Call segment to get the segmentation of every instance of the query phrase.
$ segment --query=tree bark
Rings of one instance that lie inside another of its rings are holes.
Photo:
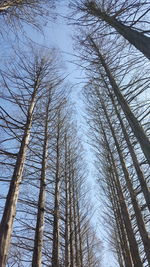
[[[145,228],[145,224],[144,224],[141,212],[137,201],[135,193],[133,189],[131,180],[124,160],[123,155],[116,137],[115,132],[113,128],[110,120],[105,106],[103,102],[102,105],[102,106],[110,128],[115,144],[119,157],[121,165],[124,175],[127,187],[130,194],[131,201],[133,206],[136,218],[138,228],[141,236],[146,254],[149,265],[150,263],[150,240],[148,236],[148,234]]]
[[[70,266],[69,251],[69,182],[67,170],[68,164],[67,165],[68,160],[67,155],[68,157],[67,141],[67,137],[65,133],[65,267],[69,267]]]
[[[147,206],[150,212],[150,193],[148,189],[147,184],[145,180],[144,176],[141,169],[140,168],[137,157],[133,148],[127,132],[118,110],[115,103],[112,93],[109,90],[109,95],[110,97],[114,108],[118,119],[120,123],[121,128],[126,142],[132,159],[133,163],[134,166],[137,174],[138,179],[140,183],[142,192],[143,192]]]
[[[37,80],[34,85],[34,89],[28,111],[24,134],[22,139],[20,148],[18,153],[16,162],[13,175],[11,181],[8,193],[6,200],[4,211],[2,219],[0,226],[0,265],[1,267],[5,267],[7,259],[8,251],[10,243],[12,231],[14,218],[15,218],[17,201],[18,201],[19,191],[20,186],[22,179],[22,177],[26,155],[27,148],[29,143],[30,131],[32,124],[33,115],[33,111],[35,106],[36,96],[38,88],[38,80]]]
[[[116,223],[117,227],[118,234],[120,242],[122,254],[124,259],[125,265],[126,266],[133,267],[132,261],[131,258],[130,251],[128,245],[127,236],[124,228],[124,224],[121,212],[120,205],[119,206],[120,201],[119,196],[115,187],[115,183],[113,177],[111,178],[113,179],[109,179],[109,185],[110,183],[109,189],[111,196],[111,202],[113,206],[113,209]],[[108,156],[109,165],[111,166],[110,158]],[[110,172],[113,172],[113,169],[111,169]],[[110,174],[111,176],[111,173]]]
[[[70,267],[74,267],[74,240],[73,235],[74,231],[73,226],[73,213],[72,208],[73,208],[72,206],[73,202],[71,201],[73,201],[72,196],[72,174],[71,163],[71,159],[69,155],[69,226],[70,234],[69,238],[70,244]]]
[[[56,166],[55,185],[55,192],[54,197],[55,195],[54,208],[54,213],[53,232],[53,236],[52,255],[52,267],[59,267],[59,252],[60,240],[59,242],[60,236],[60,232],[59,225],[60,217],[59,212],[60,214],[60,207],[59,209],[60,203],[60,179],[59,174],[60,162],[60,146],[59,148],[60,142],[60,121],[58,121],[57,132],[57,136],[56,153]],[[60,113],[59,116],[58,120],[60,119]]]
[[[76,266],[79,266],[80,267],[79,262],[79,240],[78,236],[77,221],[77,213],[76,209],[77,209],[76,205],[76,201],[75,186],[74,173],[73,176],[73,211],[74,227],[75,243],[75,258]]]
[[[119,196],[121,209],[122,214],[125,226],[128,239],[131,253],[132,259],[134,266],[142,267],[143,265],[140,258],[139,253],[138,247],[133,230],[128,211],[124,197],[119,179],[119,178],[113,155],[110,148],[109,143],[106,136],[103,126],[102,125],[102,129],[104,136],[105,141],[107,145],[110,156],[112,167],[113,171],[114,169],[114,175],[113,173],[115,182],[118,196]]]
[[[89,39],[93,47],[97,54],[109,80],[110,84],[111,85],[115,95],[129,123],[134,134],[137,139],[146,158],[149,164],[150,164],[150,142],[143,129],[134,115],[124,97],[120,91],[118,86],[104,58],[100,52],[98,48],[95,43],[91,37],[89,37]]]
[[[90,247],[88,234],[87,233],[86,238],[87,252],[87,253],[88,267],[92,267],[91,258],[90,251]]]
[[[38,208],[36,225],[34,242],[34,246],[32,262],[32,267],[36,267],[34,266],[41,267],[42,265],[42,249],[43,241],[44,221],[45,204],[46,190],[46,167],[47,163],[48,145],[48,127],[49,111],[50,101],[50,97],[48,97],[48,101],[46,104],[45,119],[44,134],[44,138],[43,151],[41,168],[40,185],[40,189],[38,203]]]
[[[138,245],[137,244],[130,219],[128,211],[123,194],[118,175],[115,164],[113,161],[113,169],[115,166],[115,171],[116,185],[120,201],[121,209],[123,218],[126,231],[128,238],[130,249],[132,259],[134,266],[142,267],[143,266],[139,255]]]
[[[76,203],[77,207],[76,205],[77,209],[77,215],[78,229],[79,243],[79,253],[80,265],[78,265],[82,267],[84,266],[83,263],[83,254],[82,241],[81,226],[80,212],[79,209],[79,201],[78,196],[79,198],[77,191],[76,192],[76,199],[77,199]]]
[[[138,32],[138,31],[133,29],[129,26],[124,25],[121,21],[118,21],[115,17],[111,16],[110,16],[105,12],[104,12],[97,6],[93,3],[93,5],[90,5],[89,9],[88,10],[91,15],[95,16],[103,21],[104,21],[112,27],[127,40],[128,40],[130,44],[134,45],[138,50],[144,54],[144,56],[150,59],[150,38],[146,36],[142,33]]]

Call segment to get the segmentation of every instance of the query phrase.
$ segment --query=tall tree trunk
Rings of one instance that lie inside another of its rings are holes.
[[[12,231],[14,218],[15,218],[16,211],[16,207],[18,199],[20,186],[22,179],[22,177],[26,155],[27,148],[29,143],[30,131],[32,124],[33,115],[33,111],[35,106],[36,96],[38,88],[38,79],[35,83],[34,89],[31,100],[28,110],[26,123],[23,137],[22,139],[20,148],[18,153],[16,162],[13,175],[11,181],[8,193],[6,200],[4,211],[2,219],[0,226],[0,265],[1,267],[5,267],[7,259],[8,251],[10,243]]]
[[[68,161],[67,154],[68,150],[67,152],[67,137],[65,134],[65,267],[70,267],[69,250],[69,182],[67,170],[68,165],[67,162]]]
[[[41,267],[42,265],[42,249],[43,241],[44,221],[45,202],[46,190],[46,167],[47,163],[48,145],[48,126],[49,112],[50,100],[50,96],[48,99],[48,102],[46,103],[45,120],[44,138],[43,151],[41,168],[40,185],[40,189],[38,203],[38,208],[36,225],[34,242],[34,246],[32,262],[32,267],[36,267],[34,266]]]
[[[127,144],[129,150],[133,163],[134,166],[137,174],[138,179],[140,183],[142,192],[143,192],[147,206],[150,212],[150,193],[148,189],[147,184],[145,180],[144,176],[141,169],[140,168],[139,163],[137,157],[133,148],[127,132],[122,119],[115,103],[112,93],[109,90],[109,95],[112,101],[113,106],[115,110],[117,117],[120,123],[121,128],[124,135],[125,140]]]
[[[122,215],[124,222],[128,239],[131,253],[132,259],[134,266],[142,267],[143,265],[140,258],[139,253],[138,247],[133,230],[128,211],[124,197],[119,179],[119,177],[115,162],[113,155],[111,151],[107,137],[104,130],[103,125],[102,128],[102,129],[104,136],[105,141],[107,145],[108,150],[110,155],[111,165],[113,170],[112,174],[115,182],[115,188],[117,189],[117,193],[119,197],[120,201],[119,200],[120,204],[122,213]],[[102,123],[100,124],[102,125]]]
[[[115,168],[115,174],[114,178],[117,180],[115,181],[119,197],[121,208],[122,215],[124,222],[129,243],[131,255],[134,266],[142,267],[143,266],[139,255],[138,245],[137,244],[130,219],[127,207],[125,201],[122,191],[122,190],[119,179],[117,171],[115,164],[115,162],[113,162],[113,168]]]
[[[120,242],[117,241],[119,241],[118,238],[118,233],[117,229],[115,229],[115,233],[117,245],[116,243],[117,246],[116,249],[118,259],[119,267],[124,267],[124,261],[122,253],[122,251],[121,247]]]
[[[111,196],[111,201],[113,208],[115,219],[117,227],[118,234],[120,242],[121,249],[125,264],[125,266],[127,266],[132,267],[133,265],[131,259],[130,251],[128,245],[127,236],[124,228],[124,224],[121,212],[119,202],[120,204],[120,201],[119,196],[115,187],[115,185],[113,177],[111,178],[113,179],[109,179],[109,189]],[[111,166],[110,158],[108,156],[109,165]],[[113,170],[109,170],[112,172],[113,172]]]
[[[79,201],[78,197],[79,197],[76,189],[76,199],[77,215],[78,230],[79,242],[79,254],[80,264],[79,266],[83,267],[83,252],[82,241],[81,226],[80,210],[79,209]]]
[[[130,125],[132,130],[140,145],[146,158],[150,165],[150,142],[143,129],[134,115],[124,97],[120,91],[118,86],[104,58],[100,52],[100,51],[91,37],[89,37],[89,39],[100,60],[101,63],[105,70],[107,76],[114,92],[115,96],[116,96],[119,103]]]
[[[91,255],[90,251],[89,238],[87,233],[86,238],[87,252],[87,253],[88,267],[92,267],[91,260]]]
[[[127,187],[130,194],[131,201],[133,206],[136,218],[138,228],[141,236],[146,254],[149,265],[150,263],[150,240],[148,236],[148,234],[145,228],[145,224],[144,224],[141,212],[137,201],[135,193],[133,189],[131,180],[124,160],[123,155],[116,137],[115,132],[113,128],[110,120],[105,106],[103,102],[102,105],[102,106],[110,128],[117,150],[119,157],[121,165],[124,175]]]
[[[72,204],[73,199],[72,198],[72,176],[71,161],[70,156],[69,158],[69,222],[70,236],[69,241],[70,239],[70,267],[74,267],[74,240],[73,235],[74,231],[73,226],[73,219]]]
[[[59,267],[59,246],[60,232],[59,225],[60,217],[59,212],[60,214],[60,207],[59,209],[60,203],[60,184],[59,169],[60,161],[59,163],[60,157],[60,146],[59,148],[60,142],[60,122],[58,122],[57,132],[56,157],[56,167],[55,184],[55,192],[54,197],[55,195],[54,208],[54,213],[53,230],[53,237],[52,254],[52,267]]]
[[[133,29],[129,26],[124,25],[123,23],[119,21],[114,17],[110,16],[105,12],[104,12],[97,6],[93,3],[89,8],[89,13],[99,18],[107,23],[112,27],[120,34],[140,51],[149,59],[150,59],[150,38],[139,32]]]
[[[77,214],[76,207],[77,209],[76,204],[76,199],[75,190],[76,192],[75,188],[75,184],[74,173],[73,175],[73,214],[74,228],[75,244],[75,258],[76,266],[79,266],[80,267],[79,258],[79,240],[78,236],[77,221]]]

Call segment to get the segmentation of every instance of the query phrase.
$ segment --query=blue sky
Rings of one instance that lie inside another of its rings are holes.
[[[68,13],[67,5],[62,4],[57,9],[58,15],[56,20],[48,23],[44,30],[44,35],[38,34],[35,30],[30,32],[32,40],[34,36],[35,41],[47,47],[55,46],[59,49],[62,55],[64,63],[64,73],[69,74],[68,79],[72,87],[71,92],[71,101],[75,104],[76,112],[76,118],[78,122],[78,127],[82,136],[82,140],[84,147],[86,151],[86,159],[88,162],[89,175],[88,176],[88,183],[92,189],[91,193],[92,195],[93,203],[96,202],[95,207],[97,210],[93,219],[93,224],[95,224],[98,231],[98,234],[104,245],[103,258],[102,267],[117,267],[117,264],[107,244],[104,240],[104,235],[105,235],[103,227],[99,226],[99,222],[97,218],[100,213],[100,209],[101,203],[97,202],[98,198],[97,196],[98,192],[97,187],[95,180],[95,170],[93,166],[93,155],[89,146],[86,142],[87,141],[86,132],[87,128],[83,117],[85,114],[85,110],[84,105],[82,101],[82,94],[81,92],[83,84],[84,78],[84,74],[82,70],[74,64],[75,58],[73,55],[75,52],[73,49],[73,42],[72,37],[75,32],[75,27],[67,24],[67,20],[63,17]]]
[[[87,127],[86,126],[83,117],[85,111],[81,93],[82,88],[84,79],[84,73],[74,64],[69,62],[75,60],[72,54],[76,53],[73,49],[73,41],[71,37],[74,34],[75,30],[74,26],[67,25],[67,21],[59,15],[57,21],[51,22],[48,26],[46,30],[46,34],[45,39],[47,45],[55,44],[61,50],[65,64],[67,69],[66,70],[69,74],[69,81],[73,86],[71,96],[72,100],[75,104],[77,112],[77,116],[78,124],[79,128],[84,132],[82,136],[86,153],[86,158],[88,162],[89,175],[88,179],[89,183],[92,188],[92,198],[95,203],[95,208],[98,210],[93,219],[95,225],[97,225],[98,234],[100,238],[104,244],[104,251],[103,258],[102,267],[118,267],[112,254],[109,250],[108,246],[104,240],[104,230],[101,225],[99,227],[99,222],[97,218],[100,213],[100,209],[101,203],[97,202],[98,198],[97,196],[98,192],[97,187],[95,180],[95,170],[93,166],[93,155],[89,146],[86,142],[87,139],[86,134]],[[58,12],[65,15],[68,9],[63,5],[63,7],[59,8]],[[82,79],[83,76],[83,81]]]
[[[28,37],[34,41],[48,47],[56,46],[61,52],[63,58],[64,66],[64,73],[69,74],[68,79],[71,85],[71,101],[75,104],[76,112],[76,117],[78,122],[78,126],[82,135],[84,145],[86,152],[86,158],[88,162],[88,166],[89,172],[88,180],[91,188],[92,188],[92,196],[93,202],[96,202],[96,207],[99,211],[96,213],[100,215],[100,210],[99,208],[101,204],[97,201],[98,197],[97,196],[98,192],[96,189],[95,179],[94,177],[95,171],[93,165],[93,155],[90,148],[86,143],[87,139],[85,134],[87,128],[85,122],[83,118],[84,112],[84,105],[82,101],[81,91],[82,87],[82,77],[84,77],[84,73],[74,64],[70,62],[76,60],[73,56],[74,51],[73,50],[73,42],[71,36],[75,31],[75,27],[67,25],[67,21],[62,17],[68,12],[66,6],[62,3],[57,10],[62,16],[58,15],[56,20],[54,22],[53,20],[47,24],[44,29],[44,34],[40,34],[35,30],[28,28]],[[102,267],[117,267],[117,263],[114,263],[114,259],[112,254],[109,250],[107,245],[103,239],[104,230],[101,225],[97,228],[100,229],[98,234],[100,238],[104,243],[104,250]],[[11,46],[16,45],[17,39],[14,37],[12,37],[13,42],[9,43],[5,39],[5,43],[1,41],[1,45],[3,45],[3,53],[1,53],[1,58],[5,63],[6,56],[6,49],[8,53],[8,47]],[[96,214],[93,219],[93,223],[96,225],[99,225]]]

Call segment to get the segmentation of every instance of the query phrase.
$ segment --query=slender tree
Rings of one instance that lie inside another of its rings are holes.
[[[120,208],[121,216],[123,219],[123,223],[125,227],[125,234],[122,228],[120,234],[118,231],[117,235],[123,234],[127,236],[128,240],[126,244],[129,242],[130,250],[128,250],[128,246],[121,246],[116,250],[120,250],[121,247],[126,247],[125,251],[121,249],[123,257],[125,262],[128,262],[128,264],[132,264],[132,261],[142,267],[142,262],[140,258],[139,250],[132,223],[133,223],[130,218],[130,214],[128,212],[128,203],[127,203],[124,195],[122,186],[124,186],[124,191],[128,190],[130,198],[130,204],[134,210],[134,215],[136,219],[136,226],[141,236],[142,241],[145,248],[145,252],[147,256],[147,262],[149,259],[149,251],[147,245],[149,241],[147,230],[145,227],[144,219],[140,210],[138,202],[136,198],[136,193],[133,187],[132,182],[132,177],[130,177],[129,171],[124,160],[124,156],[121,149],[122,145],[119,150],[117,149],[118,157],[115,151],[111,148],[109,143],[113,141],[112,136],[114,140],[117,148],[119,144],[118,135],[114,132],[122,130],[118,121],[116,126],[116,119],[114,119],[115,123],[110,125],[110,121],[112,121],[112,116],[114,116],[113,107],[109,99],[110,95],[104,94],[101,87],[99,89],[97,81],[96,82],[95,87],[90,80],[89,83],[85,88],[85,95],[88,102],[88,110],[91,117],[91,123],[92,135],[95,141],[95,146],[99,152],[100,151],[99,144],[101,147],[105,139],[105,144],[109,152],[109,164],[111,179],[105,178],[108,185],[109,185],[111,197],[111,202],[114,206],[115,201],[121,205]],[[117,211],[117,207],[114,210],[115,221],[118,223],[117,227],[119,230],[119,214]],[[120,173],[123,180],[121,182],[115,161],[115,157],[116,158],[120,169]],[[135,242],[136,252],[132,251],[132,242]],[[109,137],[107,137],[107,128],[110,127],[111,131],[111,135],[109,132]],[[104,138],[103,142],[101,145],[101,138]],[[98,130],[101,133],[102,137],[98,134]],[[130,260],[130,252],[133,260]],[[115,124],[116,131],[113,129]],[[111,183],[114,179],[114,184]],[[112,190],[117,190],[116,193]],[[120,261],[122,256],[119,256]],[[105,110],[103,114],[102,109]],[[116,137],[112,134],[115,133]],[[119,200],[116,199],[120,196]],[[105,153],[103,157],[106,157]],[[126,182],[124,184],[124,178]],[[109,115],[108,112],[108,107],[109,109]],[[105,103],[103,102],[105,98]],[[124,135],[121,136],[124,138]],[[105,112],[107,108],[107,112]]]
[[[5,267],[9,247],[12,231],[14,218],[16,213],[16,208],[22,176],[24,168],[24,164],[26,159],[26,154],[29,143],[30,134],[33,120],[33,116],[35,107],[37,100],[42,92],[41,90],[45,87],[45,82],[48,76],[48,72],[51,66],[51,62],[45,58],[39,57],[38,59],[37,55],[33,55],[33,59],[28,62],[26,58],[19,58],[20,62],[19,63],[17,74],[12,72],[8,74],[3,73],[2,76],[6,90],[7,90],[8,94],[4,99],[9,100],[17,105],[19,109],[24,116],[23,132],[20,138],[20,147],[18,150],[16,162],[14,166],[13,174],[11,180],[6,201],[3,215],[0,227],[0,255],[1,265]],[[15,121],[11,115],[6,117],[7,112],[2,108],[1,109],[3,113],[2,120],[8,125],[11,133],[11,120]],[[10,81],[14,81],[14,86],[18,86],[18,92],[13,91],[12,84],[10,86]],[[7,118],[10,118],[9,122]]]
[[[99,35],[106,35],[105,26],[108,25],[108,28],[111,27],[117,31],[121,35],[131,44],[133,45],[140,51],[150,60],[150,52],[149,54],[150,46],[150,38],[143,33],[149,33],[149,30],[143,30],[143,25],[139,30],[139,24],[145,20],[145,25],[149,24],[148,16],[149,8],[147,1],[127,1],[124,3],[121,1],[115,1],[113,2],[108,0],[104,4],[104,1],[99,1],[93,0],[95,1],[86,0],[88,1],[75,1],[75,3],[72,3],[73,8],[77,9],[83,15],[79,19],[82,25],[86,22],[90,24],[91,23],[99,23],[103,22],[107,25],[100,25]]]
[[[105,70],[107,76],[111,85],[115,95],[124,112],[129,123],[136,137],[140,144],[144,154],[150,165],[150,157],[149,153],[150,143],[148,138],[144,132],[141,126],[133,113],[130,108],[124,97],[120,91],[116,81],[111,72],[109,67],[106,62],[98,47],[97,47],[95,43],[91,37],[89,37],[91,42],[92,42],[94,51],[96,48],[98,54],[97,54],[102,65]]]

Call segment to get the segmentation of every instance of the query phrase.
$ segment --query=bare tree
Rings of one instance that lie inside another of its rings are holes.
[[[122,168],[126,182],[127,187],[130,193],[130,197],[134,208],[136,218],[139,230],[140,233],[142,238],[145,250],[147,257],[148,262],[150,263],[150,257],[149,252],[150,240],[148,236],[148,234],[145,228],[145,226],[140,209],[132,186],[131,178],[128,172],[125,162],[123,158],[123,154],[120,148],[119,149],[119,144],[116,137],[115,132],[110,121],[110,119],[106,110],[106,108],[104,104],[102,104],[103,109],[108,122],[109,126],[111,130],[112,135],[114,139],[117,150],[120,160]]]
[[[113,90],[116,97],[123,110],[130,125],[135,135],[138,140],[145,155],[150,165],[150,160],[149,149],[146,149],[149,147],[150,149],[150,143],[148,138],[144,132],[141,126],[131,110],[123,95],[121,93],[118,86],[116,81],[111,72],[109,67],[106,62],[98,47],[95,43],[93,39],[90,36],[89,38],[93,45],[93,50],[97,49],[96,50],[96,52],[103,67],[104,67],[105,71]]]
[[[81,17],[77,20],[82,24],[98,24],[100,29],[99,30],[99,35],[103,37],[106,33],[105,29],[107,26],[108,30],[110,26],[126,39],[129,43],[133,45],[140,51],[150,60],[150,52],[149,54],[150,46],[150,40],[148,36],[143,33],[149,33],[149,29],[142,29],[144,28],[142,24],[149,25],[149,20],[148,15],[149,9],[149,5],[148,1],[128,1],[124,2],[120,1],[99,1],[93,0],[95,1],[86,0],[88,1],[76,1],[72,3],[73,8],[81,12]],[[139,25],[142,25],[140,30]]]
[[[22,28],[24,24],[27,24],[33,26],[38,29],[41,30],[44,22],[46,18],[50,17],[51,14],[50,14],[55,1],[51,0],[50,1],[44,0],[41,1],[37,0],[30,0],[32,1],[26,0],[4,0],[6,1],[1,0],[0,3],[0,20],[3,25],[5,32],[6,28],[10,27],[13,31],[18,31],[19,28]]]
[[[54,212],[53,231],[53,239],[52,258],[52,265],[53,267],[55,266],[59,267],[59,258],[60,240],[60,226],[59,228],[60,220],[60,185],[61,181],[60,166],[60,152],[62,139],[61,136],[61,128],[63,121],[62,123],[61,112],[61,108],[58,113],[57,123],[56,142],[56,165],[55,184],[54,203]]]
[[[122,245],[120,241],[120,247],[116,247],[116,250],[120,250],[120,248],[126,247],[124,252],[121,248],[124,261],[131,262],[129,254],[131,253],[133,262],[139,259],[138,264],[143,264],[139,256],[139,250],[137,242],[135,238],[135,233],[133,229],[133,223],[130,217],[130,212],[128,215],[128,205],[132,205],[132,209],[134,209],[134,214],[132,218],[137,219],[134,222],[134,228],[136,224],[136,231],[139,231],[147,256],[147,262],[149,257],[149,253],[147,245],[147,241],[149,242],[147,227],[145,229],[145,219],[140,208],[138,201],[138,196],[136,192],[136,188],[133,188],[133,179],[130,175],[129,170],[127,166],[128,158],[126,161],[127,154],[125,157],[127,147],[124,146],[124,141],[125,135],[121,133],[123,119],[117,121],[115,113],[117,108],[119,108],[115,97],[115,108],[110,99],[110,93],[113,94],[109,89],[107,84],[107,80],[105,80],[102,74],[103,84],[102,84],[102,80],[90,79],[88,83],[85,87],[84,93],[88,103],[87,109],[89,113],[88,121],[90,124],[92,137],[91,138],[97,151],[96,156],[101,158],[99,164],[105,165],[105,161],[104,159],[108,153],[108,149],[109,151],[109,165],[111,177],[109,181],[107,175],[104,180],[107,185],[110,191],[111,202],[114,206],[114,201],[121,204],[120,213],[124,223],[125,231],[121,228],[117,235],[127,235],[128,239],[127,244]],[[119,215],[119,211],[117,206],[114,211],[114,219],[115,225],[113,222],[112,226],[119,229],[119,221],[122,219],[118,219]],[[107,148],[106,152],[102,155],[101,147],[105,144]],[[136,253],[132,251],[132,242],[136,242],[134,246],[138,249]],[[124,196],[124,192],[128,195],[130,204],[126,203],[126,196]],[[107,85],[108,90],[108,94],[104,89]],[[127,131],[128,139],[130,139],[130,135]],[[111,135],[108,130],[109,126],[111,130]],[[113,144],[110,149],[111,141],[115,143]],[[115,149],[114,145],[119,148],[119,150]],[[117,200],[119,195],[122,199]],[[130,251],[128,248],[128,243],[129,241]],[[117,168],[119,165],[119,172],[118,172]],[[113,133],[116,135],[115,140]],[[100,173],[104,171],[100,169]],[[112,244],[116,246],[116,242]],[[114,184],[111,183],[114,179]],[[134,240],[131,240],[131,235]],[[117,157],[116,151],[119,155]],[[108,111],[105,113],[106,109]],[[116,165],[116,160],[117,162],[117,167]],[[119,256],[119,257],[121,261],[121,257]],[[115,169],[115,173],[113,173]],[[109,226],[110,220],[108,224]],[[143,226],[141,230],[142,224]],[[124,178],[126,181],[125,183]],[[108,198],[108,192],[107,195]]]
[[[16,207],[18,199],[20,185],[22,180],[22,176],[24,168],[24,164],[26,159],[26,154],[29,143],[30,134],[33,120],[33,116],[36,103],[37,99],[41,97],[42,92],[45,88],[46,83],[48,83],[48,75],[51,68],[51,59],[47,61],[46,57],[40,57],[34,54],[30,60],[23,56],[19,58],[18,67],[16,63],[16,68],[17,72],[3,73],[2,75],[3,83],[8,94],[3,98],[15,104],[21,112],[22,116],[24,116],[24,123],[22,129],[22,133],[19,139],[20,143],[20,146],[18,150],[16,162],[14,166],[13,174],[11,180],[8,193],[6,200],[4,211],[0,227],[0,247],[1,247],[0,251],[1,255],[0,258],[2,266],[5,266],[9,247],[12,231],[14,218],[16,213]],[[1,109],[2,114],[1,118],[5,125],[7,125],[11,134],[12,130],[11,125],[12,125],[11,121],[15,121],[15,119],[10,115],[2,108]],[[13,91],[13,85],[15,85],[18,91]]]

